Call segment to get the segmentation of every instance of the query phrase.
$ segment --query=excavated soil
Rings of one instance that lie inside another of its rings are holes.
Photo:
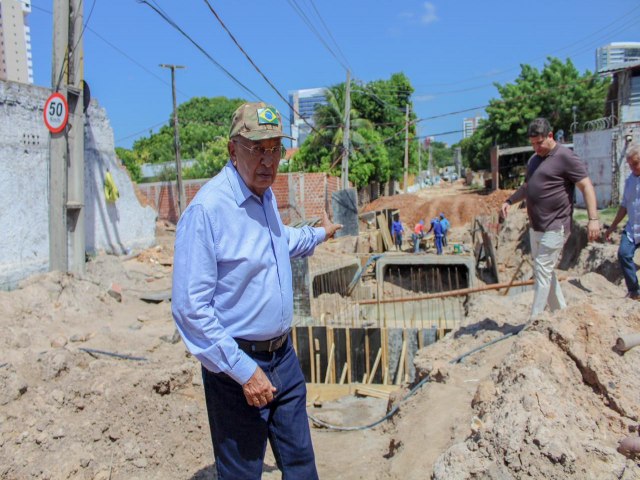
[[[374,427],[347,432],[311,428],[321,479],[445,479],[492,478],[577,479],[640,478],[640,463],[617,452],[618,442],[638,426],[640,395],[640,348],[621,354],[613,349],[617,336],[640,331],[639,303],[625,298],[613,244],[594,244],[578,250],[579,240],[568,246],[563,285],[569,308],[543,317],[529,329],[517,334],[526,320],[533,295],[529,290],[509,297],[489,292],[471,296],[463,327],[419,352],[414,361],[419,379],[431,379],[406,398],[413,385],[405,385],[389,402],[373,398],[350,397],[309,407],[310,412],[336,425],[359,426],[379,420],[391,406],[400,405],[396,415]],[[0,479],[215,479],[199,366],[175,336],[169,302],[161,299],[170,287],[173,230],[159,225],[158,246],[131,257],[98,256],[90,261],[85,276],[54,273],[32,276],[13,292],[0,292],[0,322],[4,333],[0,338]],[[406,224],[444,211],[462,235],[475,214],[494,214],[507,192],[482,195],[466,192],[458,184],[448,189],[378,200],[372,208],[397,208]],[[513,212],[502,227],[497,251],[501,272],[510,279],[527,250],[524,213]],[[272,455],[267,452],[263,479],[281,478]],[[458,356],[484,346],[459,362],[452,363]],[[525,263],[518,276],[526,278],[530,273]],[[141,299],[151,293],[158,295],[153,302]]]

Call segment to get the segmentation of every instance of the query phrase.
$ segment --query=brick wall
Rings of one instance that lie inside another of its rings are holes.
[[[329,209],[331,194],[340,189],[340,179],[323,173],[280,173],[272,186],[283,222],[289,224],[315,217],[320,217],[325,207]],[[157,182],[138,185],[139,190],[147,200],[158,212],[159,219],[177,223],[178,215],[176,188],[175,182]],[[191,201],[197,192],[208,180],[202,179],[200,180],[187,180],[183,182],[187,204]],[[325,197],[329,199],[326,203]]]

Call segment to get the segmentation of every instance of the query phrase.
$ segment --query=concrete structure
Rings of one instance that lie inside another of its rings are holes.
[[[290,113],[291,135],[294,139],[292,142],[292,147],[299,147],[304,141],[311,131],[309,124],[313,125],[313,115],[317,104],[326,104],[326,88],[313,88],[311,89],[302,89],[289,92],[289,103],[295,108]]]
[[[0,80],[4,80],[32,84],[33,76],[30,30],[27,21],[27,16],[31,11],[31,0],[0,0]]]
[[[33,273],[47,271],[49,267],[49,133],[43,122],[43,107],[51,90],[18,83],[0,81],[0,205],[0,220],[2,234],[0,238],[0,289],[13,288],[19,280]],[[115,157],[113,134],[104,110],[93,101],[87,112],[85,128],[85,216],[87,252],[104,251],[117,254],[154,245],[156,211],[140,205],[129,177]],[[103,186],[106,170],[111,171],[121,196],[114,204],[105,202]]]
[[[597,48],[596,53],[596,73],[606,73],[613,68],[618,68],[623,67],[625,63],[640,61],[640,42],[614,42],[601,47]]]
[[[463,123],[463,139],[466,138],[471,137],[475,131],[478,127],[480,121],[484,119],[482,116],[476,116],[471,118],[464,118]]]

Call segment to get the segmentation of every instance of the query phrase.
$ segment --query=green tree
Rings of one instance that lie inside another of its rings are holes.
[[[185,178],[196,178],[201,174],[205,179],[216,174],[227,161],[226,147],[232,114],[245,100],[236,98],[232,99],[224,97],[196,97],[178,106],[178,116],[180,129],[181,159],[196,159],[197,165],[189,169],[185,169]],[[121,159],[136,181],[140,181],[140,166],[145,163],[162,163],[175,161],[173,118],[172,114],[169,123],[147,137],[143,137],[135,141],[131,150],[119,149]],[[162,178],[175,178],[175,171],[170,168],[162,174]],[[223,142],[224,148],[220,146]]]
[[[488,118],[482,122],[472,137],[461,142],[463,154],[472,168],[489,168],[489,149],[491,145],[520,146],[527,144],[526,131],[529,122],[537,117],[547,117],[555,131],[564,130],[566,139],[572,130],[573,116],[573,106],[579,114],[579,118],[582,122],[602,117],[605,111],[605,102],[610,80],[600,78],[588,71],[581,75],[569,59],[564,62],[549,56],[541,72],[529,65],[522,65],[520,73],[513,84],[495,85],[501,98],[491,100],[486,110]]]
[[[386,182],[391,178],[401,178],[403,173],[405,130],[405,108],[413,91],[408,79],[404,74],[394,74],[390,80],[380,80],[364,84],[352,83],[351,94],[350,125],[350,154],[349,179],[355,186],[363,186],[372,181]],[[344,124],[345,84],[339,84],[328,89],[326,105],[318,106],[314,117],[315,131],[311,133],[290,163],[290,170],[313,171],[330,171],[335,174],[340,174]],[[415,142],[411,142],[412,169],[417,170],[417,156]],[[410,138],[415,137],[415,125],[413,121],[410,125]],[[416,119],[413,113],[410,118]]]
[[[126,148],[116,147],[115,150],[116,155],[121,161],[129,173],[131,178],[135,182],[140,182],[141,178],[141,164],[139,164],[133,151],[125,149]]]

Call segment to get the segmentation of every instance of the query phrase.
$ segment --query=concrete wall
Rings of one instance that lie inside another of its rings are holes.
[[[43,106],[50,93],[49,89],[17,83],[0,81],[0,206],[0,288],[11,288],[21,279],[33,273],[49,270],[49,133],[43,122]],[[93,103],[88,112],[85,134],[85,197],[86,243],[88,251],[103,250],[116,253],[152,245],[155,241],[155,211],[149,207],[142,207],[137,199],[128,176],[117,163],[113,149],[113,135],[104,111]],[[106,205],[102,184],[107,167],[111,170],[121,195],[115,205]]]
[[[602,208],[618,205],[622,198],[625,180],[631,172],[626,162],[626,149],[630,143],[640,143],[640,124],[632,123],[626,123],[612,129],[574,134],[574,150],[587,165],[589,170],[589,175],[594,185],[596,192],[598,208]],[[576,204],[580,207],[585,207],[583,195],[576,189]],[[630,141],[625,137],[629,135]]]

